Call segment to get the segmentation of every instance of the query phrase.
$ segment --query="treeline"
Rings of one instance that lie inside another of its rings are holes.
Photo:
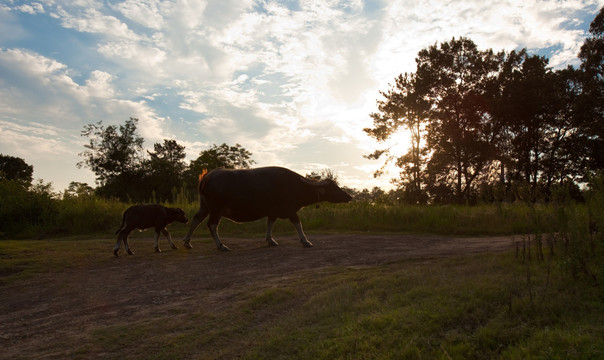
[[[400,177],[394,181],[401,187],[401,198],[408,203],[473,203],[479,200],[547,200],[556,189],[562,187],[578,193],[576,187],[604,168],[604,7],[592,22],[589,30],[591,34],[584,42],[579,57],[581,64],[579,68],[570,67],[554,71],[548,67],[548,58],[528,54],[526,50],[496,53],[491,49],[482,51],[468,38],[455,39],[420,51],[416,59],[416,72],[399,75],[377,103],[378,112],[372,113],[373,127],[363,130],[381,143],[396,138],[402,129],[411,132],[411,146],[403,156],[397,156],[388,148],[375,151],[367,158],[384,160],[384,166],[392,162],[401,169]]]
[[[255,163],[251,158],[252,154],[240,145],[230,146],[226,144],[214,145],[200,153],[198,157],[187,164],[185,160],[185,147],[170,139],[164,139],[162,143],[155,143],[153,151],[143,151],[144,139],[139,135],[137,127],[138,119],[131,118],[122,125],[103,126],[102,122],[86,125],[81,135],[89,138],[85,151],[79,154],[84,159],[76,165],[80,167],[87,167],[95,173],[97,185],[93,192],[100,197],[132,202],[176,202],[178,199],[192,201],[197,199],[198,176],[204,169],[209,170],[220,167],[231,168],[248,168]],[[85,192],[92,190],[87,184],[72,183],[74,189],[68,189],[67,195]]]

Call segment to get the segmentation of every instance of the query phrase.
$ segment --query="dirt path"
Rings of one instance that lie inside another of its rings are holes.
[[[47,358],[62,357],[51,345],[65,340],[76,342],[90,335],[94,329],[127,322],[129,318],[164,315],[190,307],[205,308],[209,311],[219,311],[221,307],[227,306],[243,287],[255,286],[259,288],[278,286],[289,278],[297,276],[312,276],[332,267],[366,267],[415,258],[430,258],[454,255],[507,251],[514,249],[512,237],[464,238],[452,238],[428,236],[372,235],[321,235],[310,237],[315,246],[308,249],[302,247],[295,237],[279,237],[280,247],[269,247],[259,239],[223,239],[233,251],[228,253],[217,252],[209,243],[193,242],[194,250],[166,250],[161,254],[152,254],[152,240],[143,238],[130,242],[137,255],[120,257],[84,268],[71,269],[52,274],[43,274],[24,284],[0,287],[0,358]],[[98,256],[110,256],[110,248],[106,253]]]

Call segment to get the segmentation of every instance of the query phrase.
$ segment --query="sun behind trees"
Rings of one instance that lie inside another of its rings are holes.
[[[124,201],[144,202],[149,201],[174,201],[177,196],[183,196],[190,201],[196,198],[198,174],[204,169],[211,170],[218,167],[233,168],[249,168],[254,162],[251,158],[252,154],[240,145],[230,146],[223,144],[219,146],[214,144],[209,149],[202,151],[197,159],[191,161],[188,166],[185,162],[185,147],[170,139],[164,139],[162,143],[154,143],[154,151],[143,152],[144,139],[137,132],[138,119],[131,118],[122,125],[111,125],[106,127],[101,123],[85,125],[82,135],[89,138],[89,144],[85,145],[86,150],[80,154],[84,159],[76,165],[80,167],[87,167],[95,173],[97,182],[96,195],[107,198],[114,198]]]
[[[365,157],[372,159],[384,159],[384,167],[374,175],[380,176],[385,166],[392,162],[401,169],[400,178],[394,181],[403,188],[403,200],[410,203],[443,202],[473,203],[479,200],[530,200],[547,199],[555,186],[575,187],[604,167],[604,108],[604,64],[604,21],[603,8],[590,27],[591,37],[586,40],[580,53],[581,69],[570,67],[554,71],[548,67],[548,59],[535,55],[529,55],[526,50],[494,53],[492,49],[480,51],[472,40],[461,37],[421,50],[416,59],[416,72],[399,75],[377,103],[378,111],[371,114],[374,126],[363,131],[381,143],[396,136],[400,129],[411,131],[411,146],[402,157],[395,157],[389,149],[380,149]]]

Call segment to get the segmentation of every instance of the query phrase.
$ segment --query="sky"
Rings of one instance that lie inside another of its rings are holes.
[[[102,121],[104,125],[121,125],[132,116],[139,119],[138,129],[147,150],[169,138],[185,146],[187,163],[214,144],[240,144],[251,153],[256,166],[285,166],[303,175],[331,168],[342,185],[359,189],[379,186],[388,189],[395,171],[376,179],[372,176],[382,163],[362,156],[388,145],[402,153],[408,146],[404,132],[390,144],[378,144],[362,131],[373,124],[369,114],[377,110],[376,101],[400,73],[414,72],[417,52],[429,46],[463,36],[472,39],[480,49],[511,50],[525,48],[532,54],[547,56],[553,69],[579,64],[577,55],[593,18],[604,4],[604,0],[570,0],[566,1],[512,0],[491,2],[480,0],[373,1],[295,0],[273,1],[239,0],[125,0],[48,0],[30,1],[0,0],[0,154],[20,157],[34,167],[34,178],[52,183],[55,191],[63,191],[73,180],[95,186],[95,176],[88,168],[76,168],[88,139],[80,135],[85,125]]]

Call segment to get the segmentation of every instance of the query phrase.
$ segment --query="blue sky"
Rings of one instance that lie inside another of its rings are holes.
[[[483,49],[510,50],[526,47],[530,52],[548,56],[552,68],[579,64],[576,56],[593,18],[604,2],[583,0],[556,1],[512,0],[491,3],[480,0],[462,1],[297,1],[213,0],[209,1],[111,0],[59,0],[24,1],[0,0],[0,153],[23,158],[34,167],[34,177],[53,183],[55,191],[63,191],[72,180],[94,184],[94,173],[75,167],[86,140],[79,135],[84,125],[102,120],[105,125],[122,124],[130,117],[136,117],[147,149],[164,139],[174,139],[186,147],[188,161],[213,144],[240,144],[251,152],[258,166],[281,165],[304,174],[330,167],[343,185],[358,188],[387,187],[394,172],[376,180],[372,174],[381,164],[362,157],[380,147],[361,130],[371,125],[370,113],[376,110],[375,101],[399,73],[413,71],[418,50],[462,35],[470,38]],[[390,144],[405,151],[405,134],[400,135],[398,144]]]

